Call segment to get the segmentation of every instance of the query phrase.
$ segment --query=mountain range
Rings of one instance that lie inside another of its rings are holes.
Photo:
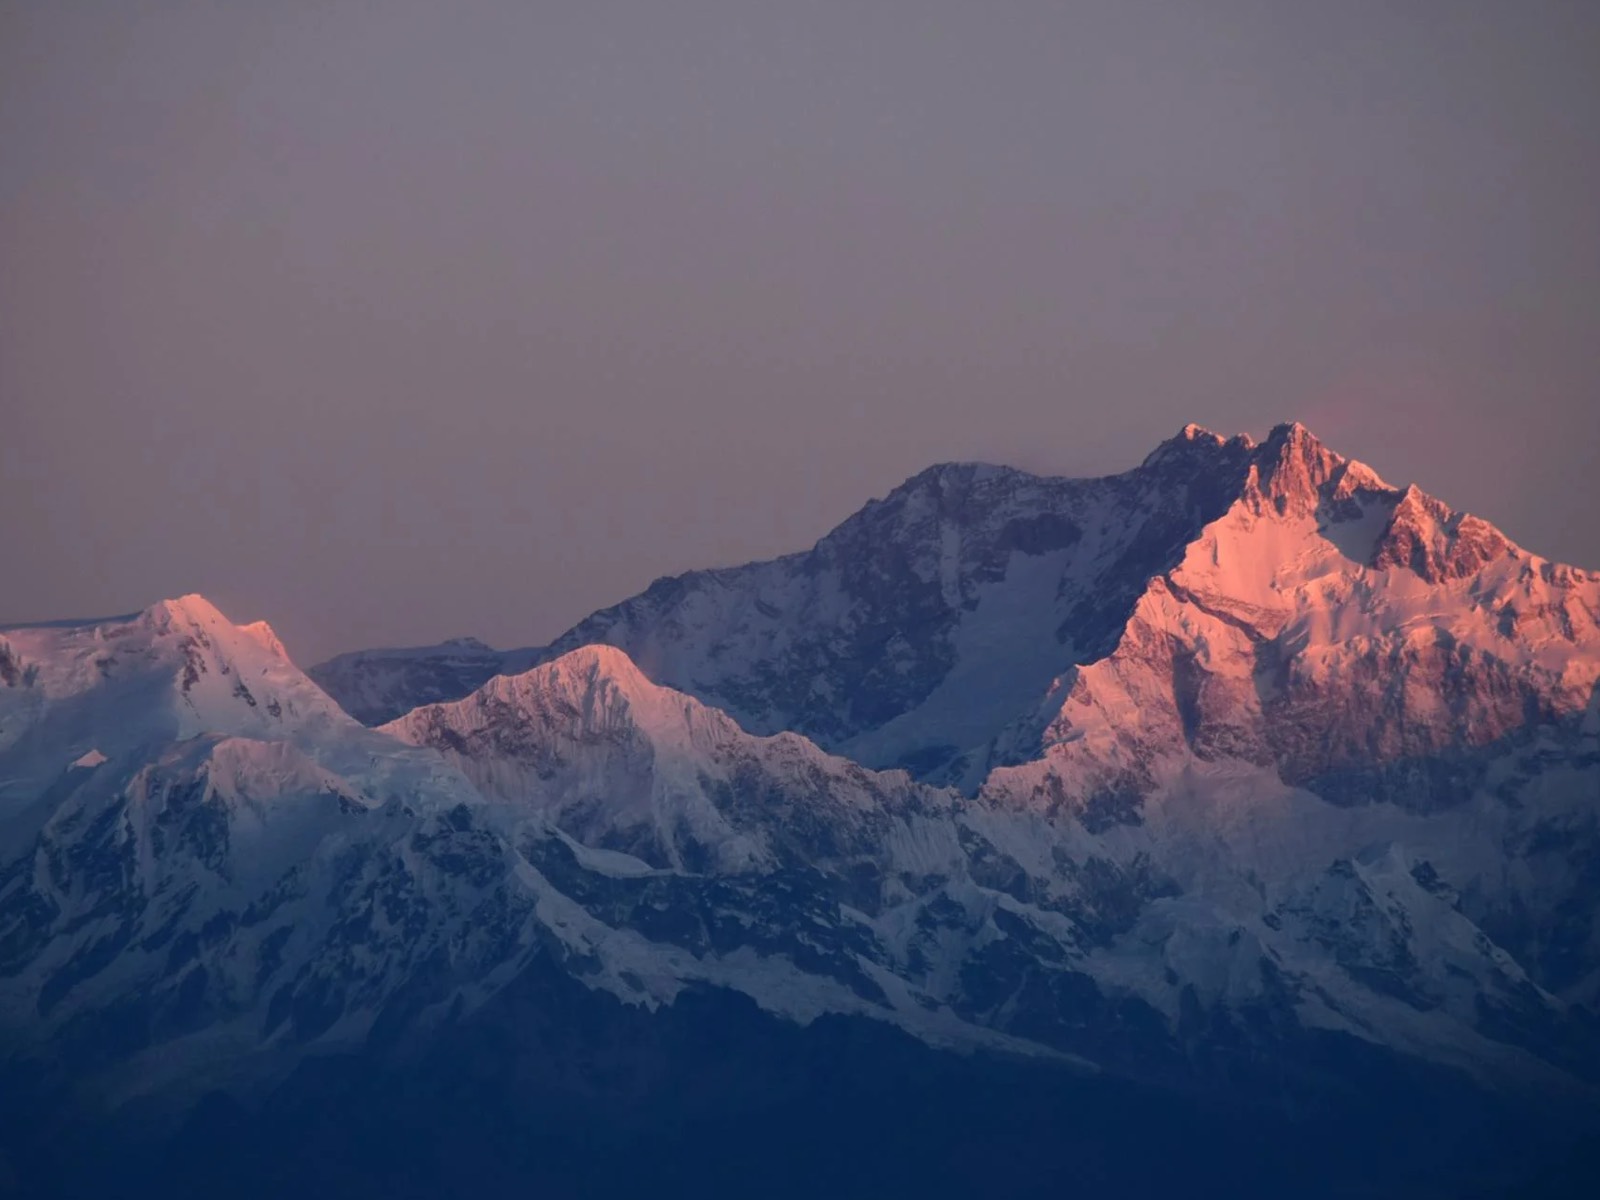
[[[1395,488],[1293,424],[1257,442],[1188,426],[1127,473],[1063,480],[973,463],[930,467],[796,555],[661,580],[540,647],[500,652],[474,640],[345,654],[302,673],[266,624],[236,626],[198,595],[118,618],[0,628],[0,1093],[6,1095],[0,1169],[25,1194],[362,1194],[631,1193],[680,1186],[706,1194],[1000,1194],[1062,1188],[1115,1196],[1187,1187],[1216,1195],[1582,1195],[1600,1110],[1600,574],[1547,561],[1414,487]]]

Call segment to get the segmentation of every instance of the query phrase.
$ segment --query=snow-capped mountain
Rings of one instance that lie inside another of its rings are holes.
[[[688,696],[651,684],[620,650],[590,646],[520,675],[498,677],[464,700],[417,709],[382,730],[440,751],[490,798],[542,815],[632,882],[607,885],[618,894],[661,872],[674,877],[665,939],[698,951],[768,940],[811,971],[846,981],[885,1010],[947,1011],[972,1024],[1112,1066],[1092,1004],[1136,1003],[1174,1040],[1187,1002],[1240,1027],[1268,1011],[1285,1031],[1330,1028],[1475,1070],[1546,1073],[1538,1061],[1571,1021],[1568,1002],[1539,985],[1464,910],[1456,880],[1483,905],[1550,911],[1548,889],[1485,877],[1485,864],[1506,864],[1539,833],[1588,814],[1581,787],[1555,801],[1529,794],[1503,815],[1479,803],[1469,824],[1452,812],[1419,813],[1389,802],[1343,807],[1291,786],[1246,759],[1168,761],[1116,812],[1073,801],[1055,762],[998,772],[977,799],[860,767],[792,734],[757,737]],[[775,911],[759,893],[786,878],[788,904]],[[636,929],[645,910],[631,898],[613,919]],[[1571,998],[1591,1006],[1593,979],[1583,979]]]
[[[1395,776],[1393,764],[1453,758],[1522,730],[1576,717],[1589,708],[1600,668],[1600,575],[1550,563],[1517,548],[1486,522],[1451,510],[1413,488],[1389,489],[1361,464],[1340,459],[1297,426],[1277,431],[1254,457],[1238,499],[1189,543],[1172,566],[1149,580],[1111,653],[1070,673],[1044,702],[1046,757],[1079,760],[1078,779],[1110,773],[1137,783],[1157,759],[1173,751],[1275,764],[1287,780],[1353,803],[1391,797],[1407,805],[1447,804],[1465,798],[1459,779],[1410,773]]]
[[[119,1092],[195,1086],[196,1063],[215,1063],[225,1077],[270,1050],[281,1025],[302,1043],[342,1022],[363,1032],[379,1002],[451,935],[448,898],[402,942],[391,938],[405,902],[424,912],[426,844],[406,849],[442,811],[479,802],[475,789],[431,755],[410,751],[350,719],[294,666],[266,625],[235,627],[201,597],[188,595],[125,618],[4,630],[0,647],[6,669],[0,693],[0,850],[0,1022],[6,1047],[26,1053],[45,1049],[57,1068],[100,1079]],[[379,893],[392,899],[381,916],[347,907]],[[396,958],[376,953],[383,929]]]
[[[946,1013],[879,1011],[861,998],[851,969],[809,971],[795,966],[783,937],[823,914],[837,922],[831,899],[795,889],[793,906],[777,905],[772,923],[714,953],[575,898],[629,885],[671,889],[685,864],[650,862],[572,837],[549,820],[560,813],[476,787],[442,755],[357,724],[293,666],[266,626],[233,627],[205,599],[191,595],[121,619],[5,630],[4,801],[0,822],[0,1049],[117,1099],[279,1075],[305,1057],[423,1030],[443,1012],[470,1012],[535,963],[548,959],[629,1004],[668,1004],[687,984],[732,988],[789,1019],[868,1010],[938,1044],[1010,1046],[1014,1039]],[[568,682],[603,660],[647,697],[659,694],[615,650],[594,647],[542,670]],[[772,793],[794,785],[790,804],[803,809],[814,747],[792,735],[782,739],[793,769],[768,782]],[[840,762],[864,821],[889,797],[861,768]],[[591,763],[607,803],[626,798],[627,753]],[[704,748],[745,739],[728,718],[695,705]],[[672,778],[695,778],[697,741],[686,737]],[[615,721],[600,738],[608,748],[625,748],[628,721]],[[776,864],[770,857],[699,864],[749,868]],[[547,862],[561,871],[560,889],[539,868]],[[832,837],[811,812],[813,835]]]
[[[420,708],[380,729],[403,741],[433,747],[468,776],[485,796],[542,813],[586,846],[624,852],[657,869],[725,875],[823,863],[872,852],[890,815],[922,806],[935,794],[901,773],[881,774],[823,752],[799,734],[752,737],[725,714],[683,694],[652,684],[620,649],[590,645],[518,676],[499,676],[463,701]]]
[[[1564,1118],[1600,1112],[1600,575],[1540,560],[1478,520],[1331,452],[1300,426],[1280,426],[1261,444],[1188,427],[1130,472],[1100,480],[1042,479],[1000,467],[936,466],[864,508],[805,554],[680,577],[590,618],[546,648],[502,653],[474,642],[345,656],[313,672],[352,715],[294,665],[265,624],[238,627],[193,595],[124,618],[0,629],[0,1053],[20,1096],[182,1106],[218,1086],[271,1103],[329,1055],[367,1055],[400,1080],[420,1061],[464,1087],[460,1057],[538,1061],[541,1082],[507,1085],[552,1104],[646,1086],[615,1064],[601,1084],[590,1056],[642,1040],[671,1062],[707,1054],[670,1041],[708,995],[732,1022],[761,1021],[760,1045],[841,1019],[924,1046],[1045,1063],[1052,1069],[1316,1108],[1369,1085],[1443,1104],[1428,1071]]]
[[[1250,455],[1245,440],[1236,438],[1211,456],[1171,443],[1134,471],[1100,480],[1048,479],[1001,467],[959,463],[932,467],[846,521],[807,552],[752,565],[661,579],[640,595],[589,617],[546,647],[505,652],[495,666],[513,673],[591,642],[620,646],[652,679],[697,696],[757,732],[800,731],[830,749],[875,766],[903,765],[926,777],[950,773],[954,760],[985,753],[988,741],[1041,695],[1061,670],[1109,651],[1146,578],[1164,567],[1228,503],[1230,483]],[[314,667],[310,674],[355,713],[397,715],[422,703],[458,698],[487,677],[491,661],[476,650],[466,659],[447,646],[357,653]]]
[[[919,777],[975,789],[992,767],[1036,758],[1067,677],[1106,658],[1160,600],[1151,591],[1176,586],[1173,602],[1198,614],[1207,597],[1238,597],[1221,621],[1262,603],[1279,615],[1292,600],[1307,623],[1318,607],[1341,622],[1325,636],[1344,642],[1437,628],[1484,670],[1545,671],[1521,659],[1550,635],[1575,649],[1578,665],[1552,701],[1561,712],[1583,703],[1583,662],[1593,662],[1597,576],[1529,556],[1480,519],[1455,512],[1414,488],[1392,489],[1364,465],[1331,453],[1300,425],[1284,425],[1259,444],[1188,426],[1130,472],[1097,480],[1046,479],[1005,468],[957,464],[931,468],[857,513],[807,552],[762,563],[662,579],[640,595],[591,616],[544,648],[463,656],[447,647],[351,654],[312,670],[313,677],[363,719],[390,718],[419,705],[463,696],[495,671],[515,673],[584,644],[620,646],[653,679],[721,708],[752,732],[796,731],[867,766],[904,766]],[[1501,715],[1475,717],[1472,738],[1517,719],[1518,685],[1484,682]]]

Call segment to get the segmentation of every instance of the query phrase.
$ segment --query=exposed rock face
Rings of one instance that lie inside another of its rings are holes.
[[[1075,792],[1084,764],[1053,759],[996,773],[976,801],[831,757],[794,735],[754,738],[688,696],[651,685],[618,650],[588,647],[519,676],[497,679],[467,700],[418,709],[384,731],[441,750],[489,796],[545,818],[589,847],[631,855],[603,867],[611,881],[584,880],[582,855],[553,845],[533,855],[543,871],[624,926],[660,910],[679,914],[666,938],[704,955],[752,940],[847,983],[854,993],[892,1010],[897,991],[921,1007],[1104,1063],[1111,1008],[1135,1003],[1159,1029],[1191,1004],[1237,1021],[1268,1012],[1282,1028],[1331,1025],[1456,1062],[1515,1060],[1503,1030],[1518,1028],[1561,1042],[1565,1006],[1476,925],[1461,892],[1547,904],[1484,873],[1531,824],[1572,812],[1575,795],[1548,805],[1528,794],[1469,832],[1451,812],[1415,816],[1378,800],[1353,813],[1284,786],[1268,764],[1186,752],[1180,739],[1119,791]],[[761,901],[750,887],[781,889],[782,905]]]
[[[1492,740],[1531,711],[1569,712],[1586,698],[1582,664],[1568,680],[1526,662],[1526,649],[1553,631],[1592,659],[1597,577],[1547,563],[1518,549],[1490,526],[1416,491],[1390,488],[1367,467],[1331,452],[1300,425],[1284,425],[1260,444],[1187,427],[1131,473],[1095,480],[1044,479],[1002,468],[960,465],[931,468],[848,520],[809,552],[751,566],[662,579],[638,597],[596,614],[547,647],[471,659],[469,670],[447,672],[434,652],[336,660],[318,677],[365,718],[464,695],[496,669],[514,673],[582,645],[601,641],[623,648],[651,678],[721,708],[753,732],[798,731],[830,750],[876,767],[902,766],[921,778],[976,788],[991,767],[1035,758],[1076,672],[1111,657],[1167,653],[1155,647],[1172,624],[1210,624],[1199,652],[1180,630],[1165,667],[1187,707],[1206,699],[1205,739],[1229,745],[1259,691],[1293,710],[1278,734],[1255,734],[1257,757],[1287,752],[1293,779],[1308,779],[1349,759],[1434,753],[1452,739],[1443,714],[1472,709],[1460,734],[1468,743]],[[1351,673],[1337,693],[1362,708],[1378,674],[1412,695],[1373,743],[1333,711],[1341,702],[1320,682],[1340,669]],[[1294,733],[1327,718],[1344,752],[1294,750]],[[1242,638],[1251,648],[1229,680],[1208,664]],[[361,688],[386,679],[383,704],[372,705]],[[418,687],[372,673],[380,668],[418,678]],[[1322,640],[1335,642],[1346,663],[1328,661]]]
[[[1500,558],[1516,553],[1511,543],[1488,523],[1468,514],[1454,513],[1443,504],[1410,485],[1395,506],[1388,526],[1373,553],[1372,564],[1375,568],[1397,567],[1407,569],[1431,584],[1469,577]]]
[[[958,463],[930,468],[856,514],[807,552],[768,562],[659,580],[641,595],[590,617],[547,647],[504,653],[497,666],[513,673],[582,645],[603,641],[623,648],[652,678],[724,709],[753,731],[793,730],[874,765],[905,765],[922,775],[948,774],[958,758],[970,775],[993,737],[1066,666],[1109,650],[1146,578],[1172,561],[1205,521],[1223,512],[1250,451],[1247,439],[1223,440],[1194,427],[1161,448],[1132,473],[1096,480],[1045,479],[1002,467]],[[419,704],[457,698],[488,678],[482,657],[446,654],[442,647],[342,656],[310,673],[361,718],[397,715]]]
[[[1191,541],[1180,561],[1150,581],[1110,655],[1076,670],[1047,704],[1046,755],[1082,786],[1145,787],[1154,763],[1174,753],[1210,760],[1229,757],[1276,767],[1284,779],[1348,804],[1387,801],[1412,808],[1463,802],[1470,796],[1473,753],[1527,729],[1575,719],[1589,706],[1600,672],[1600,577],[1546,563],[1514,546],[1484,523],[1383,485],[1361,465],[1337,459],[1296,426],[1265,442],[1242,497]]]
[[[1280,426],[1261,444],[1188,427],[1128,474],[1078,482],[968,464],[929,469],[851,518],[806,553],[727,571],[689,573],[593,616],[548,648],[502,654],[476,643],[346,657],[318,674],[376,729],[359,724],[298,670],[266,626],[235,627],[198,596],[107,621],[0,631],[0,1055],[30,1087],[66,1086],[110,1104],[145,1095],[176,1104],[219,1081],[265,1087],[328,1053],[377,1054],[387,1072],[467,1037],[515,1040],[495,1015],[564,995],[564,1021],[608,1011],[617,1029],[668,1028],[708,994],[778,1026],[858,1020],[933,1047],[988,1051],[1221,1094],[1323,1097],[1355,1084],[1329,1063],[1366,1062],[1386,1082],[1429,1063],[1504,1095],[1544,1094],[1579,1107],[1600,1076],[1600,576],[1538,559],[1481,522],[1334,454],[1299,426]],[[579,1063],[535,1057],[578,1089],[596,1086]]]

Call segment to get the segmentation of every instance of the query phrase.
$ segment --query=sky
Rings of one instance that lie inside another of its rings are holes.
[[[475,635],[501,646],[536,644],[662,575],[803,549],[867,500],[935,461],[985,459],[1059,475],[1125,470],[1189,420],[1229,434],[1299,418],[1333,448],[1489,519],[1535,552],[1594,568],[1600,561],[1600,69],[1600,4],[1540,2],[1252,2],[558,3],[482,0],[254,4],[0,1],[0,621],[117,613],[200,590],[236,620],[269,619],[302,665],[346,649]]]

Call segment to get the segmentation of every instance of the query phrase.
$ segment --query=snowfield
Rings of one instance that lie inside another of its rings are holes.
[[[1280,426],[1261,444],[1188,427],[1131,472],[1101,480],[1050,480],[995,466],[937,466],[869,505],[802,555],[670,579],[589,618],[547,647],[501,653],[473,641],[348,655],[302,674],[265,623],[237,627],[196,595],[121,618],[0,630],[0,1048],[9,1059],[94,1077],[113,1099],[280,1077],[305,1057],[340,1047],[406,1043],[483,1006],[536,965],[649,1012],[700,986],[728,989],[792,1023],[835,1012],[869,1017],[935,1046],[993,1050],[1138,1077],[1206,1073],[1190,1048],[1199,1026],[1235,1054],[1284,1064],[1329,1031],[1511,1090],[1585,1093],[1600,1068],[1594,1018],[1600,999],[1600,576],[1530,555],[1485,523],[1332,453],[1300,426]]]

